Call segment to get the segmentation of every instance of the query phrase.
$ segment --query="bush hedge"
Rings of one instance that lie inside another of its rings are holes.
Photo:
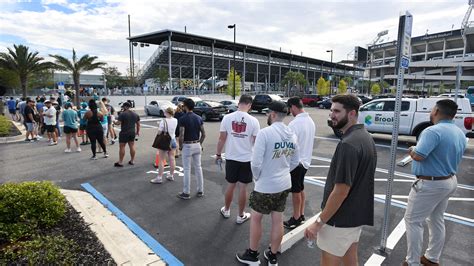
[[[0,136],[7,136],[9,133],[12,125],[10,121],[4,116],[1,116],[0,114]]]
[[[53,226],[64,217],[66,209],[66,202],[65,198],[60,192],[58,187],[50,182],[44,181],[40,182],[6,183],[0,186],[0,239],[4,239],[8,242],[13,242],[19,239],[31,236],[39,228],[47,228]]]

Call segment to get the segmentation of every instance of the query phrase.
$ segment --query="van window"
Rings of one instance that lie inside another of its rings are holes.
[[[382,111],[384,107],[384,101],[379,101],[381,102],[376,102],[370,103],[363,107],[361,111]]]
[[[383,107],[383,111],[395,111],[395,101],[387,101],[383,102],[385,103]],[[401,106],[401,111],[408,111],[410,106],[410,102],[406,101],[402,101]]]

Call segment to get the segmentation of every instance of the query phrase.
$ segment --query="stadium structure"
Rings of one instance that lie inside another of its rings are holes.
[[[249,93],[268,92],[287,92],[287,88],[282,87],[281,82],[288,71],[296,71],[303,73],[308,83],[305,92],[316,92],[316,83],[321,76],[327,79],[337,80],[349,76],[355,81],[363,76],[363,69],[356,67],[340,64],[280,51],[198,35],[166,29],[160,31],[129,37],[130,45],[158,45],[157,49],[144,65],[139,76],[141,82],[156,80],[156,72],[158,68],[167,69],[169,76],[168,84],[161,84],[160,87],[172,88],[169,94],[176,90],[180,90],[182,86],[180,81],[184,79],[191,80],[194,85],[187,89],[196,89],[214,92],[227,83],[227,76],[233,66],[234,52],[235,48],[235,70],[241,76],[242,88]]]

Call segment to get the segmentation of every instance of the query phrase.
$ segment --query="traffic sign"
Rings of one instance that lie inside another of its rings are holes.
[[[410,61],[408,57],[404,56],[401,58],[400,67],[404,69],[408,69],[409,67],[409,63]]]

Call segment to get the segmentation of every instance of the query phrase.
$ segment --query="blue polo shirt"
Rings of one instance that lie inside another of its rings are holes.
[[[179,117],[178,123],[179,127],[183,127],[185,128],[184,137],[184,141],[195,141],[200,139],[200,128],[203,123],[202,118],[193,112],[186,112],[180,119]]]
[[[446,176],[457,173],[458,166],[462,159],[467,143],[464,133],[455,125],[453,120],[441,120],[436,124],[425,129],[421,134],[418,142],[415,148],[415,153],[425,159],[421,161],[417,161],[413,160],[412,167],[412,172],[414,175],[433,176]]]

